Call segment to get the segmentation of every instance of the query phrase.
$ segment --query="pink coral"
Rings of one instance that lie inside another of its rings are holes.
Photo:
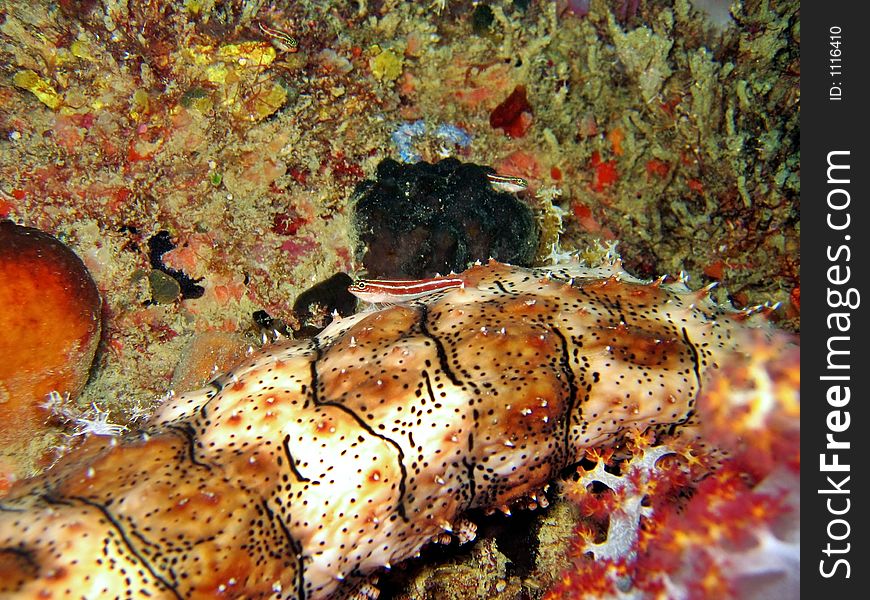
[[[567,497],[579,503],[583,517],[576,529],[577,539],[572,546],[575,567],[566,572],[544,598],[656,598],[685,599],[797,597],[799,582],[799,416],[799,348],[789,335],[752,330],[740,333],[741,343],[706,378],[696,406],[702,444],[692,441],[688,434],[651,448],[645,446],[646,435],[629,445],[630,456],[616,462],[611,455],[591,455],[593,470],[580,470],[578,478],[563,485]]]

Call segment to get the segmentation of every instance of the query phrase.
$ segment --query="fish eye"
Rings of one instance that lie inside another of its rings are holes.
[[[366,283],[362,281],[359,281],[355,283],[355,287],[356,289],[361,291],[365,289],[366,287]]]

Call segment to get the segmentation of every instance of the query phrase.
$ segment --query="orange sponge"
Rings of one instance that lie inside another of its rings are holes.
[[[76,397],[86,382],[100,334],[101,320],[101,299],[96,286],[84,264],[74,252],[52,236],[32,228],[19,226],[9,221],[0,221],[0,456],[5,456],[19,476],[34,463],[34,453],[40,450],[48,414],[42,406],[51,391]]]

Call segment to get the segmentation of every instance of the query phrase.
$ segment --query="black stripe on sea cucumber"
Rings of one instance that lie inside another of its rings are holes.
[[[431,384],[431,380],[427,370],[424,369],[421,374],[424,380],[429,398],[433,406],[436,402],[433,389]]]
[[[37,496],[48,504],[56,505],[71,506],[75,504],[67,499],[63,497],[58,497],[53,494],[49,493],[44,493]]]
[[[317,363],[322,359],[323,351],[317,339],[313,338],[314,359],[310,361],[309,366],[310,377],[311,399],[315,405],[319,405],[319,378],[317,368]],[[307,408],[307,398],[306,400],[306,405],[303,405],[303,408]]]
[[[135,547],[127,535],[120,523],[106,506],[81,496],[70,496],[70,500],[75,500],[96,509],[100,511],[107,520],[110,525],[115,529],[130,552],[142,565],[151,575],[155,580],[161,584],[179,600],[183,600],[183,596],[175,586],[158,573],[150,563]]]
[[[694,371],[697,381],[697,392],[689,398],[688,408],[685,417],[672,424],[669,429],[668,434],[673,435],[677,427],[686,423],[695,415],[695,401],[701,392],[702,382],[700,371],[700,360],[699,353],[696,347],[689,337],[686,328],[682,327],[682,338],[689,348],[692,358]]]
[[[207,419],[207,414],[206,407],[211,401],[214,398],[221,393],[225,386],[219,382],[220,377],[208,382],[207,387],[212,387],[215,391],[208,394],[208,399],[199,407],[199,412],[204,419]]]
[[[695,398],[701,393],[702,381],[700,371],[700,360],[699,353],[693,342],[689,338],[686,328],[682,327],[682,336],[685,342],[688,346],[690,350],[692,358],[694,371],[697,381],[697,392],[690,400],[690,407],[694,405]]]
[[[556,334],[560,341],[562,350],[560,360],[562,365],[562,369],[566,377],[569,390],[569,401],[567,410],[565,414],[564,449],[566,459],[570,454],[570,437],[572,429],[571,426],[572,418],[575,407],[578,409],[578,418],[582,418],[582,407],[577,404],[578,394],[577,378],[570,364],[570,354],[567,340],[564,334],[556,327],[550,327],[551,331]]]
[[[466,468],[470,486],[470,494],[468,502],[469,507],[473,505],[473,501],[476,495],[476,491],[475,470],[476,465],[473,461],[469,462],[464,456],[461,462]]]
[[[34,557],[34,552],[25,548],[19,547],[6,546],[4,547],[0,547],[0,554],[11,554],[20,558],[27,563],[29,569],[34,572],[38,572],[40,565],[39,561]]]
[[[199,461],[196,456],[196,433],[190,423],[179,423],[177,424],[168,424],[166,428],[175,432],[184,440],[187,446],[188,456],[192,464],[204,468],[208,470],[212,470],[212,466],[206,463]]]
[[[283,449],[290,469],[299,482],[310,482],[309,478],[303,476],[300,471],[299,471],[291,454],[289,446],[290,435],[288,434],[283,438],[282,443]]]
[[[421,333],[435,344],[437,354],[441,368],[453,384],[457,386],[463,386],[462,382],[458,379],[450,367],[445,349],[443,343],[439,338],[429,331],[427,323],[429,312],[427,305],[418,305],[417,311]]]
[[[399,483],[399,496],[397,504],[397,510],[403,521],[409,522],[404,503],[407,486],[407,469],[404,463],[405,455],[401,445],[393,439],[377,432],[361,417],[355,413],[352,409],[341,403],[336,401],[321,400],[319,390],[319,378],[317,368],[317,364],[322,357],[322,350],[317,339],[312,337],[315,356],[310,365],[312,402],[317,406],[330,406],[338,409],[353,418],[367,433],[384,441],[393,446],[396,450],[398,455],[397,460],[401,475]]]
[[[269,519],[277,522],[293,552],[293,556],[298,560],[296,576],[297,580],[296,584],[298,600],[305,600],[307,596],[305,590],[304,563],[304,556],[301,545],[293,536],[283,519],[271,509],[265,499],[261,499],[261,505]]]

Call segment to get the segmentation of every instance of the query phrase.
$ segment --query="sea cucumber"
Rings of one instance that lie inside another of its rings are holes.
[[[689,424],[704,375],[738,344],[740,330],[748,326],[744,314],[714,305],[703,290],[691,293],[685,286],[640,282],[614,266],[591,269],[573,265],[528,270],[492,261],[463,272],[464,287],[439,291],[414,301],[337,320],[311,340],[274,343],[200,390],[167,399],[143,430],[112,439],[94,437],[40,478],[20,483],[0,505],[0,593],[5,597],[121,597],[202,598],[224,593],[233,597],[308,600],[365,595],[369,575],[416,554],[426,543],[451,531],[468,508],[499,508],[537,493],[564,467],[578,461],[588,447],[614,444],[626,431]]]

